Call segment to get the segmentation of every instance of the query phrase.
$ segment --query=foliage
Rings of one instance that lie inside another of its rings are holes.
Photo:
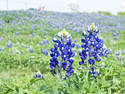
[[[111,16],[113,14],[107,11],[98,11],[99,14],[108,15],[106,16]]]
[[[14,11],[0,11],[0,94],[108,94],[125,94],[125,52],[124,54],[125,49],[124,44],[125,46],[125,18],[121,16],[107,16],[98,14],[80,13],[65,13],[49,12],[45,11],[43,12],[36,10],[30,10],[22,11],[24,10]],[[78,63],[81,59],[78,53],[84,49],[78,46],[84,43],[81,43],[82,34],[83,30],[86,30],[86,26],[93,22],[97,23],[96,24],[100,30],[98,37],[103,40],[104,44],[103,46],[111,49],[110,55],[106,58],[101,57],[101,61],[97,63],[101,71],[101,75],[95,78],[91,77],[92,75],[89,74],[87,68],[79,65]],[[72,58],[74,61],[72,65],[74,73],[69,77],[67,79],[63,80],[58,79],[51,74],[49,66],[50,61],[51,57],[47,55],[51,53],[49,48],[53,48],[54,43],[51,41],[54,35],[59,33],[58,32],[64,28],[72,35],[72,43],[76,43],[74,44],[78,45],[72,48],[72,52],[76,53],[74,57]],[[10,20],[9,22],[6,22],[6,18]]]
[[[118,12],[117,15],[121,16],[125,16],[125,12]]]

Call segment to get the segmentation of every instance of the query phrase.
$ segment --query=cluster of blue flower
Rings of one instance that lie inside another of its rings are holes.
[[[72,65],[74,61],[74,60],[70,58],[75,56],[75,54],[72,50],[72,49],[75,45],[76,44],[72,43],[71,35],[67,32],[66,33],[65,28],[62,32],[58,33],[57,37],[60,39],[54,38],[53,41],[55,44],[54,43],[54,48],[51,48],[51,52],[50,54],[52,58],[50,60],[51,63],[50,64],[51,71],[53,75],[58,74],[56,73],[63,74],[61,73],[63,69],[65,72],[65,76],[69,76],[67,77],[71,76],[74,71],[73,72],[73,67]],[[62,78],[62,75],[61,76]]]
[[[38,78],[43,79],[43,76],[39,70],[37,73],[36,72],[34,78]]]
[[[75,52],[71,50],[76,46],[74,45],[76,44],[72,43],[72,38],[70,34],[64,29],[64,30],[58,33],[53,39],[54,44],[54,48],[51,48],[50,51],[51,51],[50,54],[51,57],[50,62],[51,73],[54,75],[57,75],[61,77],[59,78],[65,78],[71,76],[74,71],[73,70],[73,65],[72,67],[74,60],[71,58],[75,56]],[[103,40],[98,37],[97,34],[100,32],[94,24],[91,24],[88,28],[86,32],[84,31],[82,35],[83,35],[84,38],[81,39],[82,45],[81,44],[82,51],[79,52],[79,57],[80,55],[81,61],[80,60],[79,65],[83,65],[87,66],[89,73],[93,75],[95,79],[98,75],[101,75],[101,73],[96,65],[96,61],[99,62],[101,61],[101,58],[99,57],[103,56],[107,57],[107,54],[109,54],[109,50],[104,48],[103,45]]]
[[[79,53],[79,54],[81,58],[82,61],[79,62],[80,65],[86,65],[90,67],[90,74],[94,74],[92,75],[96,78],[97,75],[101,75],[101,73],[100,73],[95,65],[96,60],[98,62],[102,61],[101,60],[99,57],[103,56],[107,57],[107,53],[108,55],[109,53],[108,49],[104,49],[103,46],[103,40],[98,37],[97,35],[99,32],[99,31],[95,25],[93,24],[89,26],[87,30],[87,32],[83,32],[83,37],[85,37],[81,39],[82,45],[80,46],[84,49],[80,52]]]

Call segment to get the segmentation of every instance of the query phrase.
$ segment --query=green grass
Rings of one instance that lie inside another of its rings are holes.
[[[124,94],[125,90],[125,69],[125,64],[118,62],[113,62],[115,61],[111,55],[108,59],[105,59],[101,62],[104,62],[106,66],[107,66],[105,70],[102,70],[102,75],[95,80],[90,79],[86,79],[85,71],[88,71],[86,70],[82,71],[82,73],[78,80],[76,74],[74,74],[72,78],[64,80],[64,81],[58,79],[54,77],[48,72],[42,72],[44,76],[44,80],[40,80],[33,83],[30,87],[26,88],[26,87],[30,82],[30,81],[34,75],[33,69],[31,68],[23,68],[23,66],[18,67],[20,68],[15,69],[11,69],[1,72],[0,76],[1,80],[0,79],[1,84],[0,85],[6,84],[6,85],[14,90],[9,93],[10,94],[20,93],[23,94],[27,91],[27,94],[45,94],[43,93],[52,94],[57,94],[56,91],[57,87],[58,89],[58,93],[59,91],[65,94],[77,94],[75,93],[82,94],[90,94],[94,93],[99,94],[105,94],[109,93],[109,94],[113,93],[120,94]],[[7,87],[6,89],[4,85],[4,87],[0,87],[1,93],[7,91]],[[69,86],[69,82],[71,83]],[[76,71],[78,71],[77,69]]]
[[[59,32],[53,29],[52,31],[41,32],[40,30],[41,28],[45,29],[42,27],[36,28],[36,30],[32,31],[31,28],[31,23],[29,23],[28,26],[22,25],[24,26],[16,25],[15,25],[12,29],[10,24],[5,24],[5,27],[2,28],[0,32],[0,37],[5,39],[3,40],[5,41],[0,41],[0,47],[1,47],[5,48],[0,53],[0,94],[124,94],[125,92],[125,61],[119,61],[113,58],[113,55],[109,55],[109,58],[103,58],[103,60],[99,63],[103,63],[107,67],[104,69],[105,68],[100,68],[102,75],[96,79],[92,78],[87,75],[87,69],[82,70],[78,70],[79,65],[78,64],[79,60],[79,56],[74,57],[75,61],[73,65],[74,66],[74,70],[76,71],[71,78],[64,80],[57,79],[57,78],[52,76],[52,74],[48,71],[50,71],[49,66],[49,61],[50,57],[42,54],[41,51],[44,48],[49,50],[53,46],[52,39],[55,34]],[[103,38],[105,46],[113,51],[114,54],[115,50],[119,50],[124,51],[125,49],[125,31],[119,31],[118,41],[113,39],[111,32],[107,33],[100,33],[99,37]],[[81,44],[80,40],[82,37],[82,33],[78,33],[70,31],[69,31],[74,39],[77,39],[79,44]],[[34,73],[40,70],[44,77],[44,79],[40,80],[39,78],[38,81],[32,78],[36,74]],[[34,50],[34,53],[31,53],[25,48],[20,47],[21,43],[27,46],[31,46]],[[45,38],[49,40],[50,44],[47,46],[43,45],[39,45],[41,41]],[[8,48],[7,49],[6,44],[10,39],[14,44],[12,48]],[[13,33],[16,32],[18,27],[22,28],[22,29],[17,36],[14,36]],[[37,35],[31,39],[29,37],[34,31]],[[12,54],[9,52],[14,49],[15,47],[17,52],[15,52]],[[8,33],[6,34],[3,33],[4,29]],[[78,52],[80,49],[75,48]],[[18,52],[19,51],[23,54],[19,54]],[[26,27],[29,30],[25,30]],[[45,36],[47,32],[48,36]]]

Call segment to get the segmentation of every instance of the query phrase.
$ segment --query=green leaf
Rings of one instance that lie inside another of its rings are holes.
[[[46,94],[54,94],[54,90],[47,90],[43,92]]]
[[[111,88],[108,88],[108,94],[111,94]]]
[[[31,79],[30,82],[30,84],[32,84],[37,80],[35,79]]]
[[[42,85],[41,87],[40,85],[40,91],[44,90],[46,87],[46,85]]]
[[[69,88],[70,87],[72,82],[69,80],[68,83]]]
[[[108,87],[108,89],[111,85],[111,83],[109,82],[104,82],[102,86],[103,87]]]

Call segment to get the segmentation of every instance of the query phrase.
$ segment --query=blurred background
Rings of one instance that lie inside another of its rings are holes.
[[[112,13],[115,14],[120,11],[125,11],[125,0],[0,0],[0,10],[18,10],[22,9],[26,10],[24,9],[35,8],[44,8],[42,9],[52,11],[67,12],[77,11],[84,12],[92,12],[103,11],[107,11]]]

